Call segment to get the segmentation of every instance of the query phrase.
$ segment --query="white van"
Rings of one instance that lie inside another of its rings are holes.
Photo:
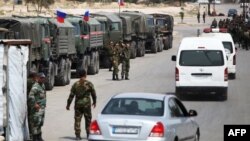
[[[226,55],[225,50],[221,41],[220,40],[208,37],[187,37],[182,40],[178,51],[177,56],[172,56],[172,61],[176,61],[175,77],[176,81],[176,95],[180,98],[190,93],[195,93],[199,92],[217,94],[221,100],[227,100],[228,78],[228,72]]]
[[[228,68],[229,78],[234,79],[236,78],[236,50],[234,42],[230,33],[202,33],[201,36],[204,37],[210,37],[215,38],[221,40],[226,52],[227,56],[227,60]]]

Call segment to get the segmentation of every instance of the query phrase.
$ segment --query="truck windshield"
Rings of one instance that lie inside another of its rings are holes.
[[[119,23],[115,22],[117,23],[112,23],[111,27],[111,31],[119,31],[120,27],[119,29]]]
[[[218,50],[184,50],[186,51],[181,51],[180,60],[179,62],[180,66],[223,66],[224,64],[223,54],[222,51]]]
[[[154,19],[152,18],[147,18],[147,25],[152,26],[154,25]]]
[[[157,19],[156,21],[156,25],[165,26],[166,23],[164,19]]]
[[[231,54],[233,51],[232,43],[230,42],[222,42],[225,49],[228,49],[230,52]]]

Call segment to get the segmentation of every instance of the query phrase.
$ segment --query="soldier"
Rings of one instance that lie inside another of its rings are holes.
[[[213,22],[212,20],[211,28],[217,28],[217,20],[214,18]]]
[[[205,23],[206,14],[207,13],[203,12],[203,22]]]
[[[220,19],[218,24],[219,28],[222,28],[223,27],[223,23],[222,19]]]
[[[200,12],[198,10],[197,17],[198,23],[200,23]]]
[[[129,80],[129,76],[130,62],[130,48],[129,44],[125,44],[121,42],[122,51],[121,54],[122,70],[121,74],[121,78],[124,79],[124,74],[125,76],[125,80]]]
[[[110,41],[109,45],[108,46],[108,53],[110,62],[109,71],[112,71],[112,51],[114,47],[114,45],[113,41]]]
[[[32,87],[29,93],[28,98],[28,104],[30,111],[29,116],[29,120],[32,133],[31,133],[33,136],[33,141],[43,141],[42,137],[42,133],[41,128],[43,126],[45,113],[46,101],[46,92],[44,83],[45,81],[45,75],[42,73],[38,73],[35,78],[35,82]]]
[[[71,89],[71,92],[67,101],[67,105],[65,109],[70,110],[70,105],[72,101],[74,98],[75,96],[75,108],[74,106],[75,112],[75,122],[74,126],[75,130],[76,140],[81,140],[81,135],[80,137],[81,129],[81,121],[83,115],[85,119],[85,127],[87,135],[87,139],[89,135],[89,129],[92,117],[91,108],[91,101],[90,96],[92,97],[93,103],[92,105],[95,109],[96,105],[96,93],[94,87],[94,86],[90,81],[86,80],[87,75],[85,70],[80,70],[79,72],[80,80],[74,83]]]
[[[113,78],[111,79],[115,80],[119,80],[118,73],[119,73],[119,69],[118,66],[119,68],[120,58],[120,47],[119,43],[116,43],[112,51],[112,59],[113,73]]]

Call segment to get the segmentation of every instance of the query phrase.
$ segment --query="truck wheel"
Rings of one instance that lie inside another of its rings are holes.
[[[49,66],[46,78],[45,86],[46,90],[52,90],[54,86],[55,80],[54,67],[52,62],[49,62]]]
[[[95,52],[91,52],[90,61],[90,63],[88,69],[88,74],[94,75],[96,72],[96,62],[97,64],[96,57],[96,53]]]
[[[157,43],[157,39],[155,39],[153,43],[151,45],[151,52],[153,53],[157,53],[158,46]]]
[[[133,59],[136,58],[136,52],[137,54],[136,46],[136,42],[134,41],[133,40],[130,46],[131,50],[131,57],[129,58]]]
[[[161,38],[157,40],[158,48],[158,52],[162,52],[163,50],[163,43]]]
[[[79,71],[83,69],[87,72],[88,72],[88,61],[86,55],[83,59],[79,60],[79,62],[77,64],[76,77],[80,78],[79,77]]]
[[[96,54],[95,58],[96,56],[96,62],[97,60],[96,65],[96,74],[100,73],[99,72],[100,66],[99,53],[97,50]]]
[[[142,42],[140,41],[138,41],[137,50],[136,48],[137,52],[137,57],[142,57],[142,53],[143,55],[142,51],[143,52],[142,46]]]
[[[68,59],[66,60],[67,70],[67,74],[66,85],[70,84],[71,76],[71,63],[70,59]]]
[[[55,77],[55,85],[60,86],[65,86],[66,85],[67,75],[67,69],[66,60],[65,59],[61,59],[59,66],[59,70],[61,70],[57,73],[59,74]]]
[[[168,46],[168,36],[165,40],[164,38],[163,41],[164,48],[162,49],[167,50],[169,49]]]
[[[171,34],[169,37],[169,49],[171,49],[173,44],[173,36]]]

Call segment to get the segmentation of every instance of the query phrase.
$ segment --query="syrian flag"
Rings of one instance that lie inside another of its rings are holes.
[[[86,10],[85,14],[84,15],[83,20],[87,22],[88,20],[89,22],[89,18],[90,14],[89,10]]]
[[[120,6],[124,6],[125,5],[124,0],[118,0],[119,7]]]
[[[67,14],[66,13],[59,10],[56,11],[57,17],[57,21],[60,23],[64,23],[64,19],[66,18]]]

